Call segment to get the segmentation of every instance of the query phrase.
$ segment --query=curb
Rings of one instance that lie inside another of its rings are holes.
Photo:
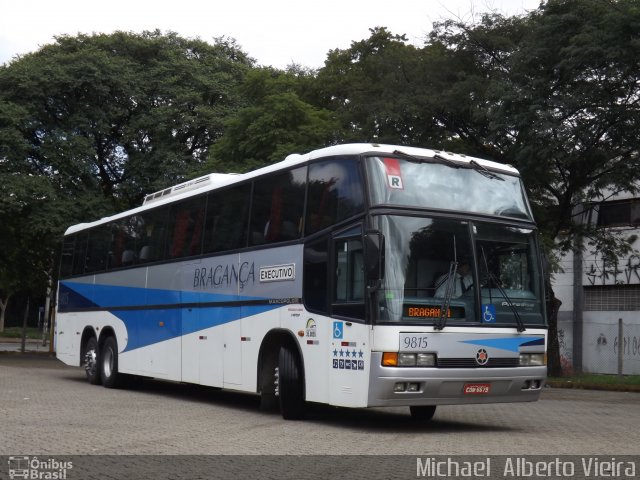
[[[20,355],[29,356],[33,356],[44,357],[49,356],[56,359],[56,352],[50,352],[46,350],[39,351],[26,349],[24,352],[16,351],[0,351],[0,356],[22,356]]]
[[[627,392],[640,393],[640,385],[610,384],[604,384],[584,382],[565,381],[551,380],[552,381],[547,380],[546,385],[555,388],[579,389],[583,389],[605,391]]]

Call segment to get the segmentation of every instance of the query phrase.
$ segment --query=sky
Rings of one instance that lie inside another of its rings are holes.
[[[352,43],[369,37],[369,29],[378,26],[386,26],[393,34],[405,34],[413,45],[422,45],[434,22],[455,17],[469,22],[473,15],[493,10],[506,15],[523,14],[538,7],[540,0],[270,0],[175,0],[170,2],[161,0],[0,0],[0,64],[8,62],[17,55],[37,51],[41,46],[55,42],[54,36],[113,32],[118,30],[136,32],[159,29],[163,32],[173,31],[184,37],[201,39],[213,43],[213,39],[221,36],[234,38],[244,51],[259,64],[283,69],[294,63],[311,68],[321,68],[329,51],[336,48],[345,49]]]

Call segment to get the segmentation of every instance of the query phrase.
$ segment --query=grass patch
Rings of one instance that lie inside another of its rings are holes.
[[[0,337],[9,338],[22,338],[22,327],[9,327],[4,330],[5,331],[0,333]],[[27,327],[26,332],[26,339],[42,339],[42,330],[39,328],[31,327]]]
[[[595,389],[601,390],[624,391],[629,391],[640,392],[640,375],[626,375],[620,376],[616,375],[596,374],[584,374],[562,377],[549,377],[546,382],[553,387],[570,388]]]

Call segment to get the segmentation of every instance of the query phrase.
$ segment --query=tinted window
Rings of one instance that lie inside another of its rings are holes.
[[[140,237],[137,246],[138,263],[143,263],[161,260],[167,235],[169,207],[153,210],[142,215],[142,223],[139,230]]]
[[[488,214],[527,219],[531,218],[521,181],[519,177],[493,171],[488,175],[483,175],[474,169],[464,167],[456,168],[445,164],[409,161],[393,158],[369,158],[366,163],[369,176],[369,188],[373,203],[453,210]]]
[[[76,235],[65,236],[63,243],[61,257],[61,266],[60,273],[61,279],[72,275],[73,267],[73,257],[75,245]]]
[[[182,202],[171,206],[170,210],[169,235],[170,241],[168,247],[168,258],[177,258],[201,254],[201,248],[205,208],[205,197],[200,197],[194,199]]]
[[[306,245],[304,252],[304,277],[303,282],[304,298],[305,304],[308,309],[324,313],[328,313],[327,297],[328,245],[328,238],[323,238],[322,240]]]
[[[305,193],[306,167],[296,169],[255,181],[254,186],[250,242],[253,245],[257,245],[295,239],[300,237]]]
[[[363,211],[363,199],[364,195],[362,183],[357,161],[353,159],[347,160],[335,160],[317,163],[309,166],[309,182],[308,205],[306,215],[305,234],[311,234]]]
[[[336,241],[336,261],[335,301],[340,302],[364,301],[364,286],[363,253],[362,243],[360,238]]]
[[[100,272],[106,270],[108,257],[109,248],[111,240],[111,235],[108,226],[100,226],[89,231],[89,243],[87,259],[87,272]]]
[[[111,233],[111,244],[108,256],[108,269],[130,266],[137,263],[140,239],[144,226],[144,222],[141,216],[136,215],[115,221],[109,225]]]
[[[332,313],[336,315],[360,319],[365,319],[364,295],[365,291],[363,250],[360,227],[356,227],[334,239],[334,260],[333,265],[334,283]]]
[[[76,275],[84,273],[85,269],[85,265],[87,260],[87,232],[83,233],[80,233],[75,236],[76,238],[74,246],[73,261],[72,274]]]
[[[229,250],[246,246],[246,237],[248,222],[248,216],[250,192],[250,183],[226,190],[212,193],[208,195],[204,246],[203,250],[205,253]]]

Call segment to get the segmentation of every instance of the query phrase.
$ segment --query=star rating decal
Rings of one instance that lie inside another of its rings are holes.
[[[359,370],[364,370],[364,353],[361,349],[357,350],[342,349],[338,350],[335,347],[332,352],[333,356],[332,362],[332,366],[334,369],[358,371]]]

